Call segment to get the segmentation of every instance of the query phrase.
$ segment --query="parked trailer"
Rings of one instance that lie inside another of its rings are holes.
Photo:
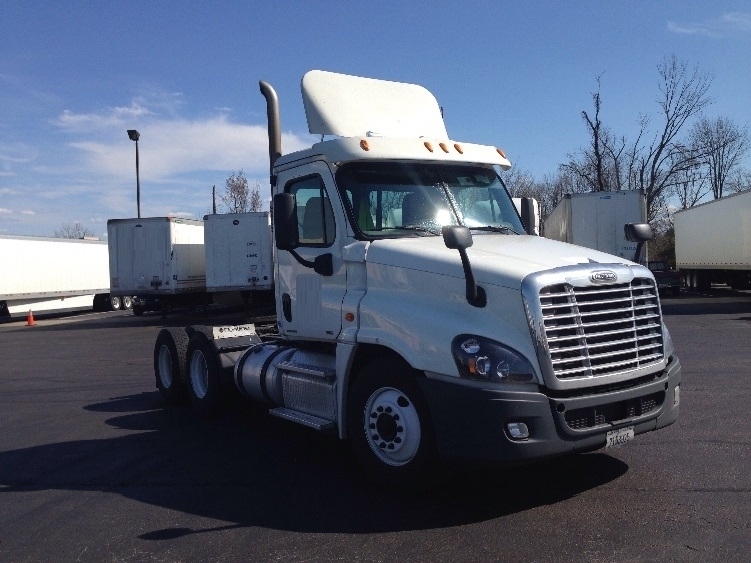
[[[129,307],[131,303],[130,295],[123,299],[110,296],[107,248],[106,242],[94,240],[17,236],[2,235],[0,239],[0,261],[3,271],[0,277],[0,315],[16,317],[27,315],[29,311],[47,313],[89,309],[102,310],[107,308],[118,309],[122,306]]]
[[[566,194],[544,222],[544,237],[590,248],[631,260],[637,248],[635,243],[626,239],[623,226],[630,223],[644,223],[646,219],[646,199],[644,193],[638,190]]]
[[[168,217],[112,219],[107,222],[110,273],[109,286],[111,295],[134,295],[133,314],[140,315],[148,308],[158,308],[165,312],[169,308],[206,302],[206,279],[204,249],[204,226],[202,221]]]
[[[674,213],[676,262],[678,267],[685,275],[688,288],[694,290],[706,290],[710,288],[711,283],[725,283],[735,289],[751,289],[751,190],[748,190]]]
[[[628,259],[527,234],[496,168],[511,167],[502,149],[449,140],[436,98],[421,86],[315,71],[303,76],[302,93],[310,133],[327,138],[307,149],[283,155],[278,99],[271,85],[259,83],[267,102],[273,225],[266,252],[273,255],[275,316],[242,326],[163,328],[153,348],[155,382],[166,402],[188,397],[196,412],[206,417],[218,412],[225,378],[247,397],[266,405],[273,416],[348,440],[356,457],[370,475],[386,483],[413,486],[428,483],[443,462],[464,460],[515,464],[624,444],[641,434],[673,424],[679,414],[681,367],[662,317],[656,282],[650,270]],[[633,227],[628,235],[639,243],[647,239],[644,229]]]

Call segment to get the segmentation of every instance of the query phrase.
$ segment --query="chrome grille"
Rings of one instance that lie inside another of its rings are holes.
[[[552,366],[553,375],[560,380],[603,376],[621,373],[661,362],[664,356],[660,313],[657,290],[652,280],[645,278],[634,278],[631,282],[611,285],[575,287],[567,283],[544,286],[540,291],[539,296],[542,314],[542,326]]]

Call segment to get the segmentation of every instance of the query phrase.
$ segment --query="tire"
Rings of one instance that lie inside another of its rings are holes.
[[[130,296],[123,296],[121,299],[121,305],[122,309],[126,310],[130,310],[132,307],[132,297]]]
[[[121,302],[120,297],[116,296],[110,296],[109,299],[109,309],[113,311],[118,311],[121,307]]]
[[[144,312],[144,307],[139,305],[132,305],[132,310],[134,315],[137,316],[142,316]]]
[[[691,270],[687,272],[686,278],[688,290],[692,292],[697,292],[697,286],[696,271]]]
[[[403,488],[429,485],[438,473],[439,466],[434,434],[428,409],[415,379],[416,373],[404,362],[395,358],[380,358],[366,365],[356,376],[350,388],[347,417],[348,439],[354,455],[369,475],[378,482]]]
[[[221,370],[216,351],[210,341],[200,332],[196,332],[191,335],[187,349],[187,366],[186,370],[188,395],[195,412],[203,418],[211,418],[217,414],[221,398]]]
[[[183,401],[185,397],[185,387],[184,378],[189,338],[184,329],[178,328],[164,328],[159,333],[156,340],[154,350],[154,367],[156,386],[165,402],[169,404],[175,404]]]

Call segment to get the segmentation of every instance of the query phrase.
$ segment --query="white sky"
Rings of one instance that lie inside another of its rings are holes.
[[[140,131],[141,215],[200,217],[211,209],[211,185],[222,191],[226,177],[240,169],[267,194],[268,155],[264,101],[258,90],[258,80],[267,80],[279,92],[285,153],[311,144],[298,87],[302,74],[313,68],[420,84],[434,93],[444,110],[448,133],[454,140],[502,146],[515,165],[542,180],[588,141],[580,112],[592,110],[591,97],[601,76],[602,120],[616,135],[634,136],[640,114],[647,114],[657,125],[658,64],[670,55],[713,76],[708,117],[726,116],[742,127],[751,124],[751,8],[747,1],[620,1],[514,2],[508,1],[366,2],[57,2],[4,0],[0,24],[0,233],[49,236],[62,225],[76,222],[105,237],[107,219],[136,216],[135,149],[125,129]],[[751,154],[743,165],[751,169]]]

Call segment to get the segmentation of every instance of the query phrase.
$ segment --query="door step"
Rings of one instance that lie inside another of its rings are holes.
[[[328,430],[335,427],[335,423],[329,420],[283,407],[271,409],[270,408],[269,413],[274,416],[300,424],[314,429],[320,431]]]

